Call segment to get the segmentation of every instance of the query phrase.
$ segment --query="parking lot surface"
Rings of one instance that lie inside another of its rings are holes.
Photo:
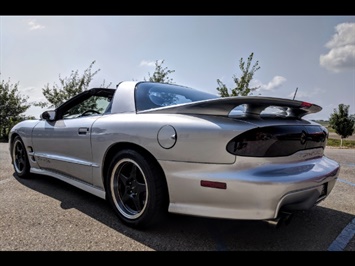
[[[355,149],[326,148],[326,155],[340,163],[341,169],[338,180],[330,196],[317,206],[308,211],[296,213],[289,225],[285,225],[275,228],[261,221],[246,221],[211,219],[178,215],[171,215],[160,227],[142,231],[134,230],[121,224],[107,202],[56,179],[44,176],[36,176],[30,179],[19,179],[14,176],[7,143],[0,143],[0,251],[328,251],[355,251]]]

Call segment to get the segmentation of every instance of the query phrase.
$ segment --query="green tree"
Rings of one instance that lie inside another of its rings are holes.
[[[100,70],[100,69],[92,71],[93,64],[94,66],[95,61],[93,61],[81,76],[78,71],[72,71],[69,77],[61,78],[60,74],[59,76],[60,86],[54,83],[51,89],[48,83],[42,90],[43,95],[44,95],[48,102],[39,102],[34,105],[42,107],[52,107],[56,108],[64,102],[76,95],[88,89],[89,85],[93,78]],[[112,84],[106,86],[104,81],[101,87],[108,87]]]
[[[3,79],[0,84],[0,139],[1,139],[7,142],[10,129],[19,122],[28,119],[34,119],[34,116],[25,116],[23,113],[27,111],[27,109],[31,106],[28,102],[28,96],[23,96],[19,94],[18,87],[19,83],[11,84],[9,79],[6,83]]]
[[[148,81],[163,83],[173,83],[173,79],[167,76],[170,74],[175,72],[175,70],[169,70],[167,67],[163,68],[164,59],[160,63],[159,62],[157,59],[155,62],[155,71],[151,77],[149,72],[148,74],[149,78]],[[145,77],[144,80],[146,80]]]
[[[343,139],[348,137],[352,135],[354,131],[355,125],[355,121],[352,116],[349,116],[349,105],[341,104],[338,105],[338,110],[334,108],[334,112],[330,115],[329,124],[329,126],[334,129],[337,134],[341,137],[340,148],[342,145]]]
[[[257,60],[251,68],[251,65],[254,55],[255,54],[251,53],[248,58],[247,62],[245,62],[243,58],[240,58],[239,63],[239,67],[242,72],[242,74],[240,78],[239,78],[235,75],[233,75],[233,80],[235,84],[235,88],[229,89],[227,87],[220,79],[217,79],[218,86],[217,89],[221,97],[238,96],[245,96],[249,95],[249,93],[257,89],[258,89],[258,87],[250,88],[249,86],[250,82],[252,79],[255,72],[260,69],[259,65]]]

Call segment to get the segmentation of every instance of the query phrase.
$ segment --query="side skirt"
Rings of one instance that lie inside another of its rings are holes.
[[[45,170],[43,169],[31,168],[31,173],[37,174],[50,176],[57,179],[61,180],[78,188],[103,199],[106,199],[106,194],[104,190],[100,188],[95,187],[89,184],[76,179],[65,176],[61,174],[50,171]]]

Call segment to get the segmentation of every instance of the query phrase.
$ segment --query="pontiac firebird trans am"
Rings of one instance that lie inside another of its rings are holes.
[[[281,98],[255,96],[223,97],[179,85],[149,82],[125,81],[117,85],[116,89],[106,88],[93,88],[82,92],[53,110],[43,112],[40,119],[23,121],[14,126],[10,133],[9,147],[15,174],[20,178],[25,178],[37,173],[59,179],[109,201],[122,223],[133,228],[142,229],[161,221],[165,214],[172,213],[214,218],[266,221],[275,225],[296,211],[307,210],[316,205],[330,194],[338,177],[340,167],[338,163],[326,157],[324,151],[328,136],[327,129],[312,121],[305,120],[303,116],[321,111],[320,106],[306,102]]]

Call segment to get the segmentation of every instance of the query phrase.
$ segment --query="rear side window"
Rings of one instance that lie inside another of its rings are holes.
[[[150,109],[181,104],[203,100],[209,99],[218,98],[219,96],[201,91],[191,88],[170,84],[148,82],[146,83],[139,83],[136,88],[135,94],[135,98],[137,111],[142,111]]]

